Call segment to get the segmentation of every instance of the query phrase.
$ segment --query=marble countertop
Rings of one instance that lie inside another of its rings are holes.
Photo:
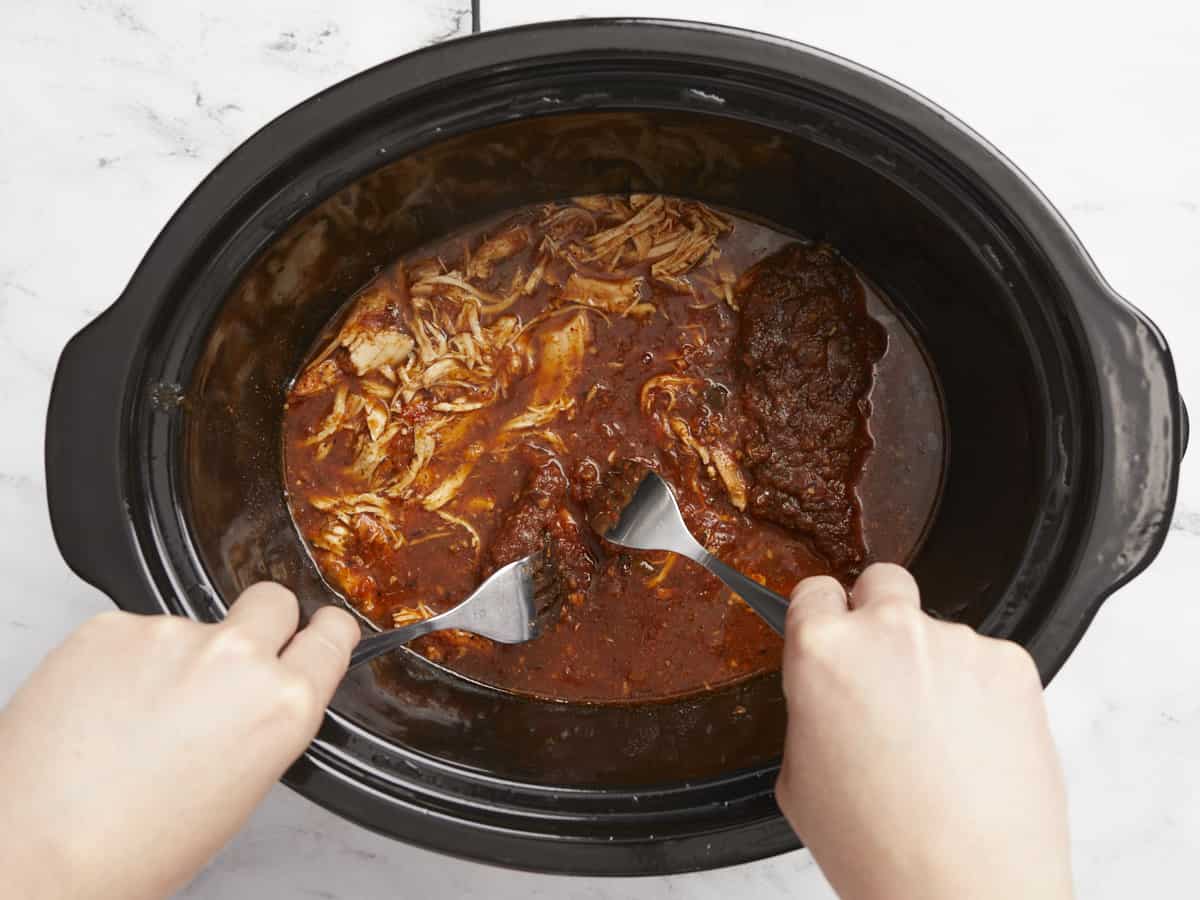
[[[67,338],[116,298],[145,250],[178,204],[222,157],[269,119],[323,87],[394,55],[471,30],[466,0],[255,0],[7,0],[0,42],[0,361],[5,427],[0,433],[0,567],[8,588],[0,599],[0,704],[51,647],[110,601],[69,573],[53,545],[44,496],[41,428],[57,354]],[[751,27],[811,43],[885,72],[944,105],[1002,148],[1062,210],[1113,285],[1154,319],[1171,341],[1184,396],[1200,398],[1200,116],[1196,114],[1200,67],[1200,6],[1181,0],[1145,0],[1135,5],[1017,0],[986,9],[952,0],[855,0],[813,5],[770,0],[733,4],[654,0],[629,6],[606,0],[483,0],[485,29],[546,18],[627,14],[686,17]],[[1074,858],[1080,897],[1180,896],[1200,891],[1200,651],[1200,605],[1192,578],[1200,551],[1200,479],[1186,469],[1168,543],[1149,571],[1109,600],[1048,693],[1053,729],[1063,755],[1071,799]],[[638,898],[821,898],[833,895],[805,851],[710,874],[618,881],[541,877],[456,861],[370,834],[279,786],[238,836],[182,894],[191,898],[291,897]]]

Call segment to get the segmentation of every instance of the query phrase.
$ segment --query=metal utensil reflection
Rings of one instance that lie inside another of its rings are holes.
[[[562,590],[558,570],[547,549],[507,564],[488,578],[465,600],[450,610],[420,621],[364,638],[353,651],[350,666],[354,667],[394,650],[419,637],[436,631],[452,629],[464,630],[503,643],[521,643],[537,637],[547,623],[555,617],[561,604]]]
[[[700,564],[717,577],[736,593],[778,633],[783,634],[788,600],[764,587],[726,564],[708,552],[692,535],[684,522],[674,495],[668,483],[654,472],[648,472],[642,480],[621,512],[617,522],[603,535],[609,542],[633,549],[670,551],[686,557]]]

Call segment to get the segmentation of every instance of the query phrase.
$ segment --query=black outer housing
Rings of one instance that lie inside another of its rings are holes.
[[[868,164],[898,183],[930,172],[995,227],[995,244],[972,242],[968,226],[941,210],[947,233],[964,234],[964,272],[991,268],[997,291],[1029,291],[1021,303],[997,312],[1023,346],[1010,376],[1027,396],[1029,434],[1011,460],[1015,494],[1029,494],[1020,509],[1002,510],[972,540],[1014,542],[1002,582],[973,586],[939,560],[941,521],[956,522],[956,483],[965,501],[983,480],[1009,478],[1004,459],[987,457],[989,439],[971,443],[981,417],[954,395],[954,336],[939,321],[957,314],[905,293],[852,224],[828,236],[900,302],[946,383],[952,446],[946,500],[916,569],[930,594],[966,592],[975,606],[936,596],[931,607],[1027,646],[1047,681],[1062,664],[1105,598],[1147,566],[1167,533],[1188,427],[1167,344],[1151,322],[1111,291],[1060,216],[1014,166],[971,131],[925,99],[871,71],[800,44],[715,26],[659,21],[599,20],[545,24],[484,34],[415,52],[340,83],[273,121],[216,168],[165,226],[118,301],[68,343],[58,365],[48,415],[45,458],[54,535],[70,567],[129,611],[218,619],[240,581],[273,568],[222,575],[193,515],[196,462],[188,460],[187,415],[203,420],[201,364],[207,339],[229,291],[274,240],[323,200],[378,166],[456,134],[551,115],[636,112],[738,122],[850,154],[851,140],[792,111],[793,100],[856,118],[897,151]],[[321,805],[376,831],[449,853],[520,868],[573,873],[644,874],[697,870],[764,857],[800,846],[772,801],[781,712],[776,682],[769,681],[695,708],[725,731],[730,703],[743,695],[765,710],[762,748],[672,781],[667,770],[612,770],[580,753],[581,777],[548,767],[520,772],[498,742],[469,759],[450,744],[422,746],[419,730],[387,735],[387,723],[362,724],[360,699],[372,688],[348,683],[313,744],[284,781]],[[501,722],[518,701],[479,693],[449,704]],[[601,712],[592,719],[615,734],[659,713]],[[284,368],[294,368],[303,349],[294,338]],[[181,409],[169,385],[188,388]]]

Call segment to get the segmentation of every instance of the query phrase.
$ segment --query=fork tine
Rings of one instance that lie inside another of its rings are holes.
[[[539,632],[557,616],[565,597],[565,584],[553,542],[547,533],[539,551],[533,556],[530,568],[531,583],[535,612],[535,629]]]

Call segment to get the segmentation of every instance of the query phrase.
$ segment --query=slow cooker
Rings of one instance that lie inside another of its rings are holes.
[[[891,298],[926,347],[943,389],[949,447],[939,509],[913,566],[930,611],[1025,645],[1047,681],[1060,667],[1105,598],[1150,563],[1166,535],[1188,428],[1167,345],[1153,324],[1109,288],[1057,211],[1009,161],[945,111],[877,73],[815,49],[760,34],[678,21],[597,20],[545,24],[473,36],[401,57],[330,88],[269,123],[212,172],[163,229],[117,302],[69,342],[58,365],[48,416],[46,454],[49,501],[55,536],[70,567],[126,610],[218,620],[241,588],[264,578],[295,588],[307,613],[336,599],[320,578],[288,518],[281,476],[280,421],[285,388],[322,324],[383,265],[421,243],[514,205],[590,193],[648,191],[697,198],[833,244]],[[671,701],[627,706],[557,703],[520,697],[472,684],[401,652],[376,669],[355,671],[340,688],[317,738],[284,780],[321,805],[378,832],[459,856],[542,871],[615,874],[666,873],[717,867],[798,847],[772,798],[785,718],[777,676],[763,676]]]

